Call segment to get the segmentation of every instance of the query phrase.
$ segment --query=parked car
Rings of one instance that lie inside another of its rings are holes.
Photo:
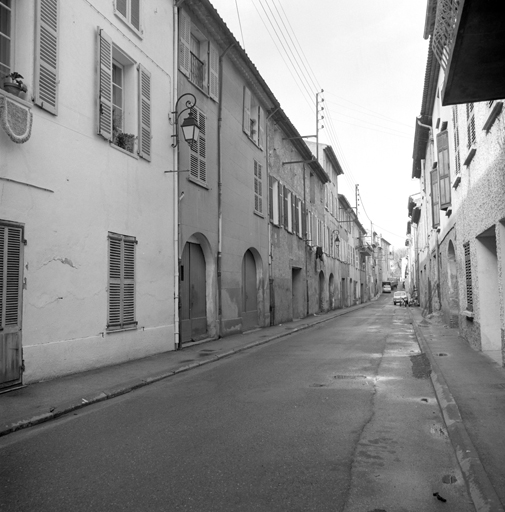
[[[385,293],[391,293],[392,289],[391,288],[391,283],[389,282],[383,282],[382,285],[382,292]]]
[[[393,297],[393,303],[394,305],[401,304],[404,300],[408,300],[408,296],[406,292],[404,291],[395,291]]]

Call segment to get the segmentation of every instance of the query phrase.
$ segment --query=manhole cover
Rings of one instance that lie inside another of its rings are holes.
[[[336,375],[335,374],[334,379],[367,379],[367,376],[365,375]]]

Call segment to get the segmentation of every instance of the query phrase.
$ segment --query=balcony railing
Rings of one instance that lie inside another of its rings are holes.
[[[435,24],[432,40],[433,49],[434,53],[442,68],[445,70],[447,66],[450,52],[456,37],[458,17],[460,14],[460,8],[463,0],[438,0]]]
[[[204,68],[205,64],[195,55],[191,52],[191,62],[190,75],[190,79],[195,85],[201,89],[203,89],[204,83]]]

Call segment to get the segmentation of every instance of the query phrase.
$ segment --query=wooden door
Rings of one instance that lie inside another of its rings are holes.
[[[4,223],[0,223],[0,389],[9,387],[22,383],[22,355],[21,332],[22,274],[23,260],[23,227]]]
[[[244,255],[242,267],[242,329],[245,331],[258,326],[257,291],[256,266],[254,257],[249,249]]]
[[[181,343],[203,339],[207,333],[206,300],[206,267],[204,255],[200,245],[188,242],[184,249],[181,261],[180,278],[181,310],[180,309]]]

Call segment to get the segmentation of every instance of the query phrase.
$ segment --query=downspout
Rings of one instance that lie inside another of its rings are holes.
[[[269,295],[270,305],[269,309],[270,315],[270,324],[271,326],[275,325],[275,318],[273,313],[274,309],[272,307],[273,288],[272,265],[272,252],[271,229],[271,218],[268,221],[268,244],[269,248],[268,253],[268,267],[269,289]],[[268,122],[273,115],[278,111],[280,107],[276,107],[268,116],[265,120],[265,144],[266,160],[267,184],[270,191],[270,170],[269,166],[268,129]],[[267,211],[270,212],[270,193],[267,196]]]
[[[174,259],[174,349],[178,351],[181,347],[180,338],[179,319],[180,286],[179,279],[180,257],[181,254],[179,246],[179,232],[180,228],[179,213],[178,180],[178,172],[172,173],[173,179],[173,191],[174,241],[173,246],[176,252]],[[178,5],[182,2],[177,2],[173,8],[173,94],[173,98],[177,99],[178,91],[177,81],[178,73]],[[174,168],[177,172],[179,166],[178,151],[178,147],[173,148],[173,156]]]
[[[223,59],[227,53],[236,43],[232,42],[219,57],[219,85],[218,108],[217,147],[217,166],[218,188],[218,241],[217,264],[217,277],[218,299],[218,320],[217,331],[218,337],[222,337],[222,237],[222,218],[223,214],[222,209],[222,177],[221,154],[221,139],[222,117],[223,78]]]
[[[306,290],[306,316],[309,316],[310,309],[309,304],[309,283],[308,274],[307,247],[308,221],[307,217],[306,194],[306,173],[305,164],[302,164],[303,174],[303,200],[304,204],[305,226],[305,231],[304,235],[305,243],[304,253],[305,259],[305,268]]]

